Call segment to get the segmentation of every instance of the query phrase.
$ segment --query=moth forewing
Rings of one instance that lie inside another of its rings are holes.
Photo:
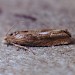
[[[65,30],[51,29],[46,30],[48,29],[44,30],[41,30],[37,31],[31,30],[33,31],[17,31],[7,35],[5,39],[6,42],[12,44],[14,43],[15,44],[23,46],[37,46],[35,47],[40,46],[49,46],[58,45],[67,44],[71,43],[71,34],[67,31],[69,30]]]

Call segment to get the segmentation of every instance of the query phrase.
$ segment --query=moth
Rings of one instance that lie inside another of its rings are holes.
[[[42,29],[44,30],[39,30],[33,31],[35,30],[31,30],[27,31],[29,30],[25,31],[16,31],[7,35],[4,39],[6,43],[7,44],[11,45],[10,44],[20,47],[23,47],[24,49],[24,46],[28,47],[26,46],[30,47],[28,46],[37,47],[41,47],[48,46],[46,47],[50,46],[61,45],[66,44],[70,44],[71,42],[71,35],[67,29],[63,30],[57,29]]]

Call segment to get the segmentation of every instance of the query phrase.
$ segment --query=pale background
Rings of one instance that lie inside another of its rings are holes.
[[[13,32],[17,30],[27,30],[34,29],[34,30],[38,29],[49,28],[64,29],[68,29],[74,38],[75,32],[75,0],[0,0],[0,75],[75,75],[75,44],[65,45],[60,46],[44,47],[31,47],[27,50],[29,51],[25,51],[21,49],[20,51],[17,51],[17,48],[13,46],[10,46],[8,47],[2,43],[3,39],[5,36],[7,32],[11,27],[13,25],[15,25],[14,28],[12,28],[11,32]],[[37,19],[36,21],[32,21],[28,19],[15,17],[14,14],[23,14],[32,16],[36,18]],[[35,54],[35,55],[31,52],[33,51]]]

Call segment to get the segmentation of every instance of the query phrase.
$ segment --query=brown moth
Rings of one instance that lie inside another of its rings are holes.
[[[43,29],[45,30],[33,31],[35,30],[25,31],[17,31],[7,35],[4,40],[6,40],[4,41],[8,44],[11,44],[17,46],[23,47],[24,46],[37,46],[35,47],[44,46],[51,46],[60,45],[67,44],[71,43],[71,34],[67,31],[69,30],[64,29],[66,30],[51,29]]]

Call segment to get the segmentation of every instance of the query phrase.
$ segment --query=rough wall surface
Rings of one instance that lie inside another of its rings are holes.
[[[74,38],[75,32],[75,1],[73,0],[0,0],[0,75],[75,75],[75,44],[65,45],[60,46],[44,47],[29,47],[28,51],[21,50],[17,51],[17,48],[13,46],[10,46],[8,47],[2,43],[3,38],[7,32],[11,27],[13,25],[15,25],[14,28],[12,28],[11,32],[17,30],[26,30],[35,29],[33,30],[47,28],[66,29],[69,29]],[[36,17],[37,20],[36,21],[32,21],[29,19],[24,18],[20,17],[16,17],[15,14],[22,14],[29,15],[35,17]]]

